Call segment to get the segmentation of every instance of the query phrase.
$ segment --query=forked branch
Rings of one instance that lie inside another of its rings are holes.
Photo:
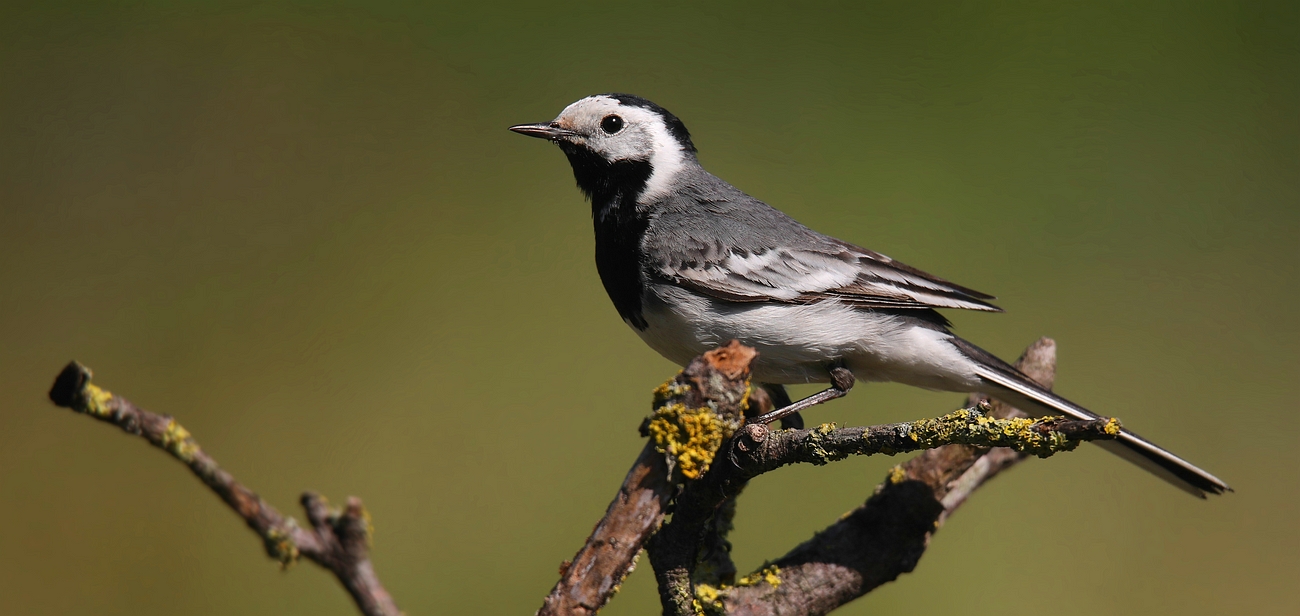
[[[370,535],[369,517],[359,498],[351,497],[342,509],[331,508],[323,497],[313,492],[304,493],[301,501],[311,528],[302,528],[293,517],[285,516],[218,466],[186,430],[170,416],[156,414],[139,408],[127,400],[91,384],[91,370],[73,361],[58,376],[48,396],[55,404],[115,425],[127,432],[141,437],[183,463],[207,486],[217,494],[263,540],[267,554],[287,567],[302,556],[331,571],[347,590],[362,613],[368,616],[400,616],[400,611],[377,577],[369,557]]]
[[[655,569],[665,614],[823,614],[914,568],[931,535],[970,494],[991,477],[1030,455],[1046,457],[1088,440],[1114,438],[1120,425],[1114,420],[1075,421],[1056,418],[1029,420],[1015,410],[973,395],[968,408],[934,419],[870,427],[842,428],[826,425],[808,430],[773,430],[761,425],[743,425],[743,415],[755,415],[771,409],[761,389],[749,389],[746,372],[754,351],[734,343],[699,357],[685,371],[656,391],[654,413],[641,428],[650,438],[609,509],[575,559],[563,565],[561,578],[537,614],[593,614],[609,600],[634,564],[639,548],[647,546]],[[894,470],[867,502],[785,556],[737,581],[726,536],[739,491],[754,477],[792,463],[824,464],[852,455],[891,454],[926,450]],[[1050,388],[1055,368],[1055,344],[1045,337],[1029,347],[1016,366]],[[669,511],[673,519],[650,538]]]
[[[933,531],[985,481],[1031,454],[1043,457],[1075,448],[1082,441],[1115,437],[1119,426],[1115,420],[1024,419],[1016,410],[972,396],[970,407],[935,419],[870,427],[838,428],[830,424],[807,430],[773,430],[761,424],[745,425],[745,418],[771,409],[763,390],[749,387],[748,367],[756,352],[735,342],[703,355],[655,392],[654,412],[641,428],[649,439],[611,505],[582,549],[561,567],[561,577],[538,614],[594,614],[611,598],[634,565],[641,547],[649,548],[665,614],[824,614],[915,567]],[[73,361],[61,372],[49,394],[55,404],[112,424],[141,437],[182,462],[261,538],[269,555],[286,566],[302,556],[333,572],[365,615],[397,616],[400,612],[376,576],[369,558],[370,520],[359,499],[350,498],[343,509],[332,509],[322,496],[308,492],[301,497],[310,529],[278,511],[221,468],[171,416],[154,414],[92,384],[90,370]],[[867,502],[784,556],[737,581],[726,536],[740,490],[756,476],[793,463],[825,464],[851,455],[892,454],[926,450],[892,471]],[[1054,376],[1055,346],[1044,338],[1028,349],[1016,366],[1049,388]],[[672,521],[659,528],[670,511]]]

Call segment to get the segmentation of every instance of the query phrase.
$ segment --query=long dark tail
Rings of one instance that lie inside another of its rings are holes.
[[[1078,419],[1095,419],[1098,415],[1043,388],[1019,370],[967,341],[954,337],[951,342],[976,363],[978,376],[989,386],[987,393],[1032,415],[1062,415]],[[1124,430],[1117,440],[1096,442],[1105,449],[1139,466],[1175,486],[1199,498],[1205,498],[1206,493],[1219,494],[1232,490],[1227,484],[1205,471],[1130,431]]]

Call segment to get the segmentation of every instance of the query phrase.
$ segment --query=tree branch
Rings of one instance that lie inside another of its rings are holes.
[[[55,404],[115,425],[127,432],[141,437],[183,463],[207,486],[215,492],[263,540],[267,553],[287,567],[302,555],[332,572],[349,593],[362,613],[368,616],[400,616],[400,611],[375,574],[369,555],[371,531],[369,515],[358,498],[350,497],[342,510],[331,508],[325,498],[313,492],[304,493],[300,500],[312,529],[304,529],[291,517],[285,516],[218,466],[185,429],[170,416],[156,414],[139,408],[127,400],[91,384],[92,371],[73,361],[57,377],[49,396]]]
[[[716,591],[713,609],[739,615],[801,615],[824,614],[914,569],[934,532],[979,487],[1000,472],[1025,459],[1027,454],[1004,448],[985,449],[966,445],[950,445],[926,451],[894,469],[866,503],[766,567],[766,575],[746,578],[751,582]],[[1027,349],[1015,366],[1050,389],[1055,377],[1055,342],[1043,337]],[[992,415],[1002,417],[1024,416],[1017,410],[994,401]],[[980,396],[972,396],[972,404],[982,401]]]
[[[985,415],[993,407],[982,403],[978,409],[963,409],[939,418],[879,426],[836,429],[831,423],[809,430],[770,431],[765,425],[749,424],[722,447],[729,463],[715,464],[711,471],[697,481],[689,483],[676,500],[673,518],[652,540],[648,547],[667,615],[696,614],[695,568],[706,526],[722,502],[734,497],[740,487],[756,476],[793,463],[824,464],[854,455],[891,454],[955,445],[962,447],[947,453],[1002,447],[1043,457],[1074,449],[1081,441],[1113,438],[1119,434],[1119,423],[1112,419],[1079,421],[1056,418],[995,418]],[[938,467],[921,465],[897,468],[881,491],[885,499],[897,492],[906,495],[921,493],[907,483],[917,481],[908,471],[935,471]],[[924,523],[929,531],[943,507],[933,507],[934,515],[917,515],[924,501],[904,506],[911,524]],[[728,591],[715,598],[713,589],[702,594],[715,610],[732,604]],[[787,583],[781,560],[771,572],[781,571],[778,584],[756,584],[739,588],[776,588],[800,586]],[[887,559],[872,558],[873,565],[887,567],[893,564]],[[771,613],[819,613],[788,610],[772,609]],[[927,490],[930,501],[936,500],[934,490]],[[840,550],[851,544],[837,544]]]
[[[653,406],[660,413],[643,425],[643,435],[654,435],[637,458],[605,514],[574,558],[560,565],[560,578],[537,612],[537,616],[595,614],[618,590],[621,583],[635,566],[637,556],[647,538],[660,526],[676,485],[686,476],[694,476],[706,469],[720,441],[742,424],[745,409],[761,397],[756,389],[748,400],[748,364],[757,353],[735,342],[704,354],[656,391]],[[672,434],[695,435],[695,441],[670,442]]]
[[[823,614],[914,568],[931,535],[982,483],[1031,454],[1046,457],[1088,440],[1114,438],[1120,425],[1114,420],[1026,419],[1014,409],[972,395],[971,407],[934,419],[869,427],[837,428],[832,423],[808,430],[773,430],[763,425],[744,425],[745,417],[770,410],[769,395],[748,385],[748,367],[756,352],[734,342],[700,357],[655,393],[654,411],[640,429],[649,439],[604,517],[573,561],[561,565],[561,577],[537,614],[593,614],[606,603],[633,568],[640,548],[648,543],[665,614]],[[286,517],[222,469],[173,418],[149,412],[90,383],[91,371],[73,361],[61,372],[49,394],[55,404],[115,425],[150,442],[184,463],[261,537],[268,554],[287,566],[303,556],[334,573],[364,614],[394,616],[401,613],[379,581],[369,560],[370,518],[356,497],[340,510],[330,508],[324,498],[308,491],[301,499],[310,529]],[[894,454],[922,449],[927,451],[895,469],[865,504],[778,560],[737,581],[727,539],[738,493],[753,477],[793,463],[825,464],[851,455]],[[1028,349],[1017,366],[1048,387],[1054,375],[1055,344],[1044,338]],[[657,529],[669,511],[674,518],[661,529]]]

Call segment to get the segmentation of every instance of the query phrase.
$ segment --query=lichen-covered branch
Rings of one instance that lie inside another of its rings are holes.
[[[581,549],[560,567],[560,578],[536,614],[540,615],[594,614],[609,601],[635,565],[636,558],[647,538],[659,527],[677,485],[686,477],[695,477],[708,468],[721,441],[742,424],[745,410],[761,397],[756,393],[751,401],[748,386],[748,365],[756,352],[735,342],[701,355],[671,380],[656,390],[653,405],[655,414],[643,426],[643,433],[652,437],[629,470],[619,491]]]
[[[697,589],[697,595],[713,599],[713,609],[736,615],[803,615],[824,614],[914,569],[935,531],[978,488],[995,475],[1027,458],[1027,454],[1004,448],[989,449],[964,445],[950,445],[925,451],[894,469],[866,502],[765,568],[771,573],[769,583],[740,585],[722,589]],[[1055,342],[1044,337],[1029,347],[1015,366],[1050,389],[1055,375]],[[1024,416],[1015,409],[993,401],[991,416],[1000,417]],[[972,396],[972,406],[984,399]]]
[[[1119,434],[1119,423],[1112,419],[1080,421],[1057,418],[996,418],[986,415],[992,408],[985,404],[977,408],[959,410],[939,418],[871,427],[835,428],[831,423],[813,429],[772,431],[762,424],[748,424],[721,448],[730,463],[714,464],[711,471],[688,485],[677,499],[673,518],[650,543],[650,556],[661,585],[661,596],[665,601],[665,614],[694,614],[700,606],[720,609],[725,603],[718,602],[712,607],[696,603],[694,571],[703,531],[721,505],[749,480],[761,474],[794,463],[824,464],[853,455],[893,454],[951,445],[981,448],[1005,447],[1043,457],[1074,449],[1081,441],[1113,438]],[[900,467],[891,477],[892,484],[907,481],[907,471]],[[706,601],[712,591],[705,591]]]
[[[854,455],[895,454],[956,444],[982,448],[1005,447],[1044,458],[1063,451],[1070,451],[1084,441],[1115,438],[1120,432],[1120,424],[1116,419],[1076,420],[1053,417],[1035,419],[1021,418],[995,418],[990,416],[991,406],[986,403],[973,408],[961,409],[939,418],[867,427],[836,428],[834,424],[824,424],[813,429],[771,431],[762,424],[746,425],[734,445],[737,455],[731,458],[742,476],[752,477],[788,464],[803,463],[822,465]]]
[[[370,519],[359,498],[351,497],[342,509],[331,508],[322,496],[308,491],[300,499],[312,528],[303,528],[291,517],[285,516],[218,466],[215,460],[202,449],[186,429],[169,416],[156,414],[139,408],[127,400],[91,383],[91,370],[73,361],[58,376],[48,396],[55,404],[115,425],[127,432],[142,437],[183,463],[241,517],[262,540],[269,555],[287,567],[300,557],[306,557],[332,572],[347,590],[362,613],[368,616],[400,616],[400,611],[377,577],[369,558],[370,536]]]
[[[746,417],[770,410],[770,396],[748,384],[748,366],[756,352],[735,342],[701,356],[655,393],[653,413],[641,426],[648,441],[600,523],[574,559],[561,565],[561,578],[537,614],[594,614],[606,603],[633,568],[642,545],[649,549],[665,614],[823,614],[914,568],[935,529],[986,480],[1031,455],[1046,457],[1088,440],[1112,438],[1120,432],[1116,420],[1027,419],[1015,409],[973,396],[970,407],[933,419],[869,427],[837,428],[831,423],[811,429],[773,431],[764,425],[744,423]],[[342,509],[331,508],[322,496],[308,492],[301,499],[310,529],[281,513],[219,467],[184,428],[170,416],[151,413],[91,383],[91,371],[73,361],[58,376],[49,396],[56,404],[93,417],[141,437],[178,459],[235,511],[262,540],[268,554],[287,566],[302,556],[328,569],[339,579],[364,614],[394,616],[401,614],[379,581],[369,559],[370,523],[360,500],[352,497]],[[786,555],[737,580],[726,540],[740,490],[754,477],[793,463],[824,464],[853,455],[892,454],[920,450],[922,454],[895,468],[867,502]],[[1016,365],[1049,388],[1054,375],[1055,346],[1044,338],[1028,349]],[[658,529],[669,510],[673,521]]]

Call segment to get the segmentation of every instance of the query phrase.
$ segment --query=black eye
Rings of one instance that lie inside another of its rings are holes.
[[[608,115],[601,120],[601,128],[608,134],[614,134],[620,131],[624,125],[624,121],[619,115]]]

